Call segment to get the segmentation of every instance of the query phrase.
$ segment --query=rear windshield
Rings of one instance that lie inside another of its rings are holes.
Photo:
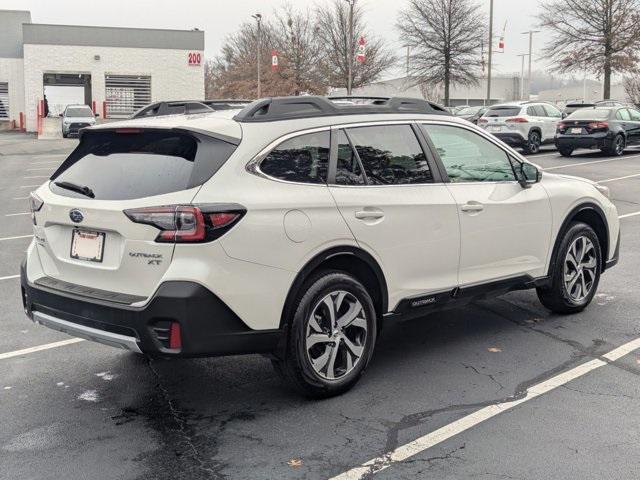
[[[84,197],[81,193],[55,185],[64,182],[91,189],[97,200],[122,200],[145,197],[179,191],[201,185],[219,169],[235,150],[236,146],[221,140],[206,136],[172,131],[144,130],[130,130],[97,131],[84,134],[79,145],[52,176],[50,188],[57,194],[74,197]]]
[[[521,110],[521,106],[508,106],[510,107],[504,106],[506,107],[493,107],[488,110],[484,115],[484,117],[510,117],[519,115]]]
[[[466,107],[456,113],[459,116],[474,115],[480,111],[481,107]]]
[[[68,107],[65,111],[65,116],[70,117],[90,117],[94,116],[93,111],[87,106],[85,107]]]
[[[611,110],[609,109],[598,109],[588,108],[586,109],[581,109],[577,110],[567,117],[567,119],[590,120],[600,120],[608,118]]]

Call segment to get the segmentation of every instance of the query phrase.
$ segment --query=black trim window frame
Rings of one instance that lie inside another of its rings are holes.
[[[437,183],[443,183],[446,181],[442,174],[443,171],[435,158],[434,151],[429,145],[420,126],[414,121],[410,120],[405,122],[397,122],[383,123],[377,122],[370,124],[361,123],[340,125],[331,128],[331,145],[327,183],[332,186],[349,187],[380,186],[406,186],[429,185]],[[394,126],[397,125],[405,125],[411,128],[424,155],[430,170],[432,177],[431,182],[408,184],[402,184],[380,185],[370,183],[359,154],[356,149],[348,132],[349,128],[354,128]],[[341,130],[344,133],[357,160],[363,176],[364,181],[364,185],[346,185],[336,183],[338,148],[338,135]]]

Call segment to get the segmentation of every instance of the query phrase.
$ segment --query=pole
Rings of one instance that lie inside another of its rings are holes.
[[[261,98],[261,45],[261,23],[262,17],[260,13],[253,14],[253,18],[257,21],[257,51],[256,55],[257,65],[257,98]]]
[[[491,101],[491,86],[492,64],[492,60],[493,22],[493,12],[494,0],[490,0],[490,5],[489,28],[489,35],[488,58],[488,65],[487,88],[487,105],[490,105]]]
[[[350,96],[352,95],[352,78],[353,58],[354,54],[353,25],[353,13],[355,0],[347,0],[349,4],[349,38],[348,45],[349,51],[347,56],[348,62],[348,74],[347,95]]]
[[[532,73],[532,56],[533,36],[535,33],[539,33],[540,31],[529,30],[531,31],[521,33],[524,35],[529,35],[529,54],[528,75],[528,79],[527,83],[528,85],[527,94],[528,99],[531,95]]]
[[[521,55],[517,55],[522,58],[521,65],[520,88],[520,99],[523,100],[524,98],[524,72],[525,58],[528,54],[519,54]]]

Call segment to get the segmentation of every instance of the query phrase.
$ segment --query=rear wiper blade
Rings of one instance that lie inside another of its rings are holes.
[[[91,188],[87,186],[78,185],[70,182],[62,181],[54,182],[55,185],[61,188],[77,192],[90,198],[95,198],[95,195]]]

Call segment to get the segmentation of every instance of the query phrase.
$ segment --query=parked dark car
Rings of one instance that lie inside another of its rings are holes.
[[[482,106],[469,106],[457,111],[455,115],[469,121],[474,124],[477,124],[478,120],[488,109],[488,107]]]
[[[580,109],[585,108],[592,108],[596,105],[593,103],[576,102],[567,103],[562,113],[562,118],[566,118],[567,116]]]
[[[626,107],[594,107],[581,109],[573,113],[558,123],[555,141],[556,146],[561,155],[570,156],[574,150],[580,148],[599,149],[609,155],[621,156],[628,145],[640,144],[640,111],[634,108]]]

